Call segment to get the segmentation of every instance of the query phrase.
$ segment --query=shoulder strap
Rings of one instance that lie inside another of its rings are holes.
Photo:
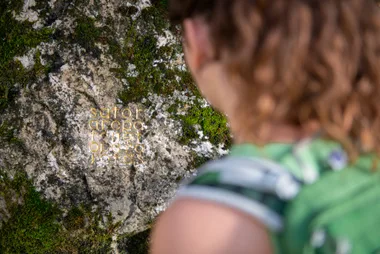
[[[183,184],[178,191],[175,199],[189,197],[212,201],[235,208],[252,216],[264,223],[268,228],[275,232],[280,232],[283,228],[283,220],[282,218],[287,201],[294,198],[298,193],[301,187],[301,182],[286,169],[280,165],[272,161],[260,158],[238,157],[228,157],[206,163],[200,168],[198,175]]]
[[[220,159],[208,162],[198,169],[198,175],[183,183],[177,193],[175,199],[189,197],[217,202],[234,208],[244,212],[254,217],[259,220],[274,232],[281,232],[283,228],[283,219],[288,202],[297,196],[303,185],[314,183],[322,173],[319,161],[314,158],[314,153],[326,153],[321,156],[330,169],[339,170],[345,166],[347,162],[347,158],[343,150],[334,143],[326,145],[326,142],[316,142],[312,139],[307,139],[297,143],[293,147],[292,151],[288,152],[278,159],[281,163],[268,159],[260,157],[252,157],[246,156],[230,155]],[[311,147],[318,147],[317,151]]]

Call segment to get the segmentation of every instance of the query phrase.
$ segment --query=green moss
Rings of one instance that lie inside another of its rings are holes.
[[[153,24],[155,29],[158,33],[162,33],[165,29],[169,29],[170,25],[171,24],[167,21],[167,17],[166,12],[163,5],[157,5],[159,6],[147,7],[149,8],[144,8],[141,13],[141,18],[146,22],[150,24]]]
[[[75,230],[80,229],[85,227],[85,213],[82,208],[78,207],[74,207],[69,211],[67,216],[64,220],[64,224],[67,229],[71,230]]]
[[[124,63],[124,68],[122,68],[128,72],[121,71],[122,77],[126,79],[132,88],[121,93],[120,97],[124,102],[137,101],[147,96],[148,92],[152,91],[154,85],[160,83],[161,85],[161,74],[158,68],[152,67],[155,59],[154,55],[156,51],[156,45],[157,41],[154,37],[149,35],[141,36],[137,36],[132,28],[129,36],[126,37],[124,49],[121,49],[121,56],[126,63],[134,64],[138,74],[136,77],[132,77],[128,71],[128,67]]]
[[[26,84],[37,82],[41,77],[46,77],[49,72],[51,68],[50,64],[45,65],[47,66],[42,65],[40,57],[40,52],[37,50],[35,54],[34,59],[35,64],[32,68],[28,70],[24,68],[22,64],[17,60],[8,62],[0,66],[0,112],[6,108],[17,97],[19,89],[14,85],[18,84],[20,88],[21,87],[25,87]]]
[[[104,220],[99,211],[92,212],[89,206],[81,205],[70,209],[65,217],[62,210],[53,203],[41,197],[40,193],[36,191],[32,184],[32,180],[28,179],[24,173],[17,173],[12,180],[2,171],[0,171],[0,196],[5,200],[6,208],[11,217],[4,222],[0,230],[0,252],[5,254],[12,253],[109,253],[111,250],[110,246],[112,239],[112,235],[120,224],[112,222],[112,216],[110,213],[103,229],[98,224]]]
[[[33,29],[32,23],[26,21],[20,22],[13,18],[12,11],[19,12],[23,5],[23,1],[19,0],[5,0],[0,2],[0,38],[2,38],[0,41],[0,112],[6,108],[11,103],[18,93],[15,84],[24,85],[37,79],[41,69],[41,65],[32,71],[26,71],[19,62],[13,60],[15,56],[23,55],[30,49],[37,46],[41,42],[49,40],[53,30],[48,28],[37,29]]]
[[[33,29],[32,23],[26,21],[20,22],[14,19],[10,11],[2,11],[0,19],[0,38],[3,38],[0,42],[0,63],[4,64],[12,60],[14,56],[24,54],[27,50],[36,46],[43,41],[47,41],[53,30],[47,28],[43,28],[38,30]]]
[[[120,68],[113,70],[119,78],[127,81],[130,87],[119,93],[119,97],[126,105],[130,102],[139,102],[150,93],[153,93],[165,96],[170,95],[176,90],[183,91],[188,91],[190,96],[194,95],[200,99],[201,95],[188,71],[183,71],[173,67],[169,67],[166,63],[173,62],[182,51],[181,43],[177,42],[176,46],[164,46],[157,49],[157,41],[156,36],[169,28],[169,24],[166,14],[167,1],[163,1],[155,0],[152,7],[144,9],[139,17],[134,21],[130,21],[129,29],[124,36],[125,40],[123,45],[119,45],[118,41],[109,41],[110,53],[119,64]],[[199,124],[205,135],[209,137],[211,143],[216,145],[222,143],[229,147],[231,142],[226,120],[224,116],[209,107],[203,108],[197,103],[193,105],[185,116],[176,116],[175,114],[177,107],[182,107],[182,103],[177,103],[168,109],[172,117],[183,121],[183,135],[179,141],[183,144],[188,144],[191,140],[199,138],[194,125]],[[134,75],[131,75],[130,64],[134,64]],[[138,25],[141,28],[137,30]]]
[[[20,12],[22,10],[23,4],[24,3],[23,0],[11,0],[13,1],[7,0],[5,0],[0,2],[0,15],[1,15],[6,12],[16,11],[15,12],[16,14]]]
[[[148,254],[149,252],[149,248],[151,229],[149,229],[142,232],[136,234],[124,236],[119,237],[119,252],[123,254]]]
[[[183,89],[185,89],[189,91],[198,98],[201,98],[202,96],[199,90],[195,84],[191,75],[189,71],[180,71],[176,73],[178,75],[182,82],[184,87]]]
[[[153,6],[143,9],[141,13],[135,20],[127,19],[129,23],[128,28],[124,36],[124,42],[120,44],[119,42],[113,39],[108,39],[109,53],[121,67],[112,70],[119,78],[128,81],[128,88],[119,93],[119,98],[126,104],[133,102],[139,102],[150,93],[154,93],[162,95],[170,95],[176,90],[184,90],[188,89],[192,91],[196,90],[189,74],[174,67],[169,66],[168,62],[173,62],[182,51],[182,47],[177,47],[167,46],[157,47],[157,35],[164,35],[164,30],[169,29],[170,25],[166,16],[166,5],[165,1],[153,1]],[[134,13],[137,11],[133,8],[123,8],[118,10],[120,13]],[[113,32],[109,29],[104,31],[108,38],[115,38]],[[181,79],[185,78],[186,85]],[[134,65],[134,70],[129,69]]]
[[[130,16],[135,15],[138,11],[138,9],[134,6],[120,6],[117,10],[118,12],[124,16]]]
[[[21,144],[22,142],[21,140],[16,137],[14,133],[15,131],[15,129],[8,124],[10,123],[3,121],[0,125],[0,141],[4,141],[13,144]]]
[[[67,233],[63,233],[63,240],[60,248],[70,252],[80,251],[80,253],[107,253],[111,250],[110,246],[112,241],[112,234],[120,225],[120,223],[112,223],[112,216],[109,212],[105,228],[99,227],[99,223],[103,221],[103,219],[99,209],[92,213],[90,207],[85,205],[79,205],[81,206],[74,207],[69,211],[67,216],[63,220],[63,226],[67,231]]]
[[[99,57],[100,55],[100,49],[95,45],[96,41],[97,43],[101,37],[102,32],[101,29],[96,27],[95,24],[95,19],[83,15],[78,17],[76,21],[77,23],[73,36],[73,42],[79,43],[82,47],[86,49],[86,51],[93,54],[94,56]]]
[[[179,139],[179,142],[184,145],[185,145],[189,144],[191,140],[194,140],[198,138],[198,135],[196,130],[193,124],[190,124],[186,122],[183,122],[182,127],[182,135]]]
[[[207,136],[212,144],[216,145],[220,144],[224,144],[226,149],[231,146],[231,140],[229,128],[227,126],[227,120],[225,116],[209,107],[202,107],[199,102],[195,102],[188,111],[186,115],[174,115],[174,117],[182,121],[183,134],[179,141],[184,144],[188,144],[191,140],[199,138],[195,126],[199,125],[205,136]],[[178,107],[182,107],[181,103],[175,104],[168,109],[174,113]]]
[[[172,115],[176,113],[178,105],[177,106],[178,102],[177,102],[173,104],[167,109],[168,113],[170,113]]]
[[[4,64],[0,64],[0,112],[3,110],[14,100],[18,93],[18,89],[16,88],[15,84],[20,84],[25,85],[28,81],[28,72],[24,68],[20,62],[16,61],[11,61]]]
[[[5,223],[0,230],[0,249],[2,253],[45,253],[56,248],[59,244],[60,240],[59,233],[59,226],[55,221],[60,212],[58,208],[50,203],[41,199],[38,192],[32,187],[31,182],[27,180],[25,176],[18,173],[12,181],[3,173],[0,184],[3,187],[2,196],[5,196],[7,208],[11,215],[10,219]],[[13,198],[22,196],[23,201],[22,205],[11,201]]]
[[[168,6],[168,0],[151,0],[152,4],[158,8],[160,8],[164,10],[167,10]]]
[[[44,20],[48,19],[48,23],[50,23],[48,15],[51,10],[52,10],[50,5],[48,4],[47,4],[46,0],[34,0],[35,2],[35,4],[31,9],[39,13],[39,17]]]
[[[170,27],[166,17],[166,13],[163,9],[152,6],[153,7],[144,8],[139,16],[134,20],[127,18],[128,28],[124,36],[124,42],[121,43],[111,38],[115,38],[113,31],[109,29],[104,31],[108,39],[108,44],[110,48],[109,53],[121,67],[113,70],[119,78],[127,81],[129,87],[119,94],[120,99],[125,103],[140,101],[150,93],[169,95],[175,90],[182,90],[181,83],[176,80],[176,76],[181,77],[181,71],[175,68],[169,67],[168,64],[171,61],[180,53],[180,49],[167,46],[157,48],[157,35],[164,35],[164,31]],[[130,7],[117,10],[122,13],[135,13],[135,9]],[[133,65],[135,68],[132,72],[130,68]]]
[[[191,151],[192,158],[193,158],[190,164],[189,163],[189,168],[195,169],[198,168],[208,161],[212,159],[213,158],[205,157],[207,156],[202,156],[198,155],[195,151]]]

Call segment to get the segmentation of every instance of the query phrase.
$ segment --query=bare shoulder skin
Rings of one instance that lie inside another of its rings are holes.
[[[187,199],[177,201],[159,218],[152,235],[152,254],[210,254],[255,253],[266,254],[272,253],[270,239],[265,227],[260,223],[248,216],[230,208],[208,202],[204,202],[196,200]]]

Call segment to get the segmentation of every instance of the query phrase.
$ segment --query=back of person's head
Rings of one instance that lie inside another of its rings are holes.
[[[317,121],[326,135],[340,142],[354,154],[359,151],[380,152],[380,9],[374,0],[190,0],[171,0],[169,9],[171,21],[176,24],[183,24],[183,20],[198,18],[207,24],[213,49],[213,58],[223,64],[240,97],[239,103],[241,123],[260,133],[260,129],[265,128],[267,122],[284,122],[299,126],[309,121]],[[257,135],[257,141],[265,143],[266,137]]]

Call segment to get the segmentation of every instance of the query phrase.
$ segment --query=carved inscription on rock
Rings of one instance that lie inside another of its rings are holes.
[[[141,133],[144,128],[144,124],[142,121],[142,110],[137,107],[122,108],[117,106],[110,108],[103,108],[99,109],[93,108],[90,109],[90,117],[88,125],[90,135],[89,142],[89,147],[91,154],[90,164],[113,163],[121,165],[126,165],[139,164],[143,163],[142,156],[145,150],[144,146],[141,142]]]

